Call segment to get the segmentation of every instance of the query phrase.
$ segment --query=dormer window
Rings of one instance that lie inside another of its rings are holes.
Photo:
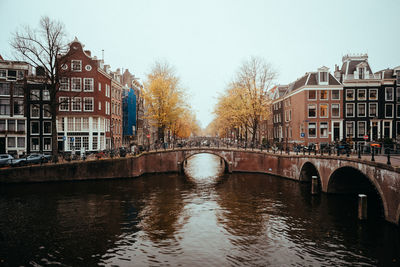
[[[360,68],[358,69],[359,79],[364,79],[364,75],[365,71],[364,73],[364,68]]]
[[[319,75],[320,75],[319,80],[321,82],[327,82],[327,72],[320,72]]]

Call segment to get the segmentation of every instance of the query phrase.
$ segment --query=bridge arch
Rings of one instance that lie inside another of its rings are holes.
[[[388,215],[388,210],[386,200],[384,196],[383,192],[380,186],[375,179],[373,179],[358,169],[354,167],[350,166],[343,166],[334,170],[331,174],[328,179],[327,188],[327,193],[352,194],[350,193],[357,194],[361,193],[366,194],[376,194],[379,198],[379,203],[380,207],[384,213],[385,219]]]
[[[317,176],[318,178],[318,186],[320,191],[322,187],[322,183],[321,178],[319,172],[317,168],[314,164],[309,161],[306,161],[302,166],[300,170],[300,174],[299,181],[302,182],[311,182],[312,178],[312,176]]]
[[[184,163],[182,167],[186,165],[187,160],[193,156],[200,154],[210,154],[214,155],[218,157],[222,160],[224,161],[225,170],[225,174],[229,172],[229,164],[230,162],[228,158],[217,151],[204,149],[200,149],[202,150],[196,150],[186,151],[186,153],[184,153],[182,162]]]

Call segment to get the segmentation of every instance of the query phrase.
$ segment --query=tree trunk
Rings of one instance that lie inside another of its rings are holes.
[[[255,144],[256,136],[258,125],[258,120],[255,120],[253,125],[253,129],[252,142],[252,146],[256,145]]]
[[[158,141],[162,141],[160,142],[164,143],[164,138],[165,126],[159,126],[158,129]]]

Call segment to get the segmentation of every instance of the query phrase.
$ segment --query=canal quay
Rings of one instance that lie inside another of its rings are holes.
[[[202,147],[204,148],[151,151],[136,157],[17,168],[2,170],[0,205],[1,248],[0,263],[6,266],[33,265],[58,265],[75,266],[90,265],[145,266],[179,265],[186,266],[356,266],[398,266],[400,259],[400,234],[398,225],[386,221],[388,203],[383,204],[381,192],[374,187],[383,185],[367,177],[369,173],[361,164],[372,166],[381,174],[389,170],[396,174],[395,158],[391,166],[378,162],[372,163],[367,158],[359,160],[356,156],[339,156],[340,163],[329,163],[342,168],[330,172],[335,182],[329,182],[331,189],[325,185],[323,158],[310,155],[299,170],[298,180],[288,175],[295,170],[284,161],[262,160],[259,156],[296,158],[296,154],[288,155],[263,151],[237,151],[237,156],[229,149]],[[65,165],[78,171],[86,165],[96,164],[99,173],[113,174],[115,176],[83,177],[73,177],[62,179],[53,176],[55,165],[65,171]],[[29,171],[31,181],[21,180],[17,183],[4,183],[4,173]],[[359,220],[359,193],[368,195],[367,218]],[[147,158],[143,163],[131,163],[143,173],[128,172],[118,162]],[[167,167],[158,165],[156,159],[162,155],[173,158],[168,152],[175,153],[174,164],[164,162]],[[318,176],[317,192],[313,192],[312,176]],[[265,164],[262,173],[255,162]],[[145,165],[149,161],[156,171],[152,171]],[[38,170],[43,180],[35,182]],[[280,172],[274,173],[279,162]],[[357,181],[359,191],[351,180]]]

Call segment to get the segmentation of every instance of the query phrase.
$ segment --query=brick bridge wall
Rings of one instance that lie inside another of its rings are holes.
[[[286,155],[274,154],[257,151],[247,151],[232,149],[202,148],[192,148],[169,151],[150,152],[134,157],[82,162],[76,162],[53,165],[37,166],[4,169],[0,171],[0,183],[39,182],[77,180],[121,178],[137,177],[145,173],[176,172],[182,172],[185,160],[196,154],[203,153],[215,154],[223,159],[226,165],[226,170],[232,172],[253,172],[270,174],[297,180],[308,180],[310,174],[306,170],[306,165],[315,167],[316,171],[313,175],[318,175],[323,192],[334,192],[331,180],[335,173],[344,167],[357,170],[370,180],[379,193],[382,200],[386,220],[398,224],[400,219],[400,171],[396,168],[384,164],[351,158],[307,155]]]

